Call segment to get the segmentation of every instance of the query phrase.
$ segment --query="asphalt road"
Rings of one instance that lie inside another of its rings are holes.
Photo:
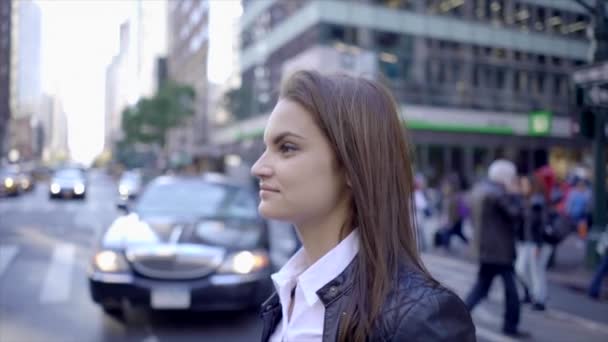
[[[124,321],[107,316],[90,300],[86,275],[94,241],[119,213],[115,208],[116,198],[116,185],[112,179],[100,171],[91,171],[88,196],[86,200],[52,201],[48,199],[48,185],[40,182],[34,191],[16,198],[0,198],[0,342],[138,341],[147,342],[170,341],[257,341],[261,331],[261,323],[255,313],[230,313],[148,312],[141,310],[128,310]],[[607,304],[592,303],[583,296],[552,288],[552,296],[560,296],[562,306],[549,307],[546,312],[540,313],[524,308],[522,318],[522,329],[531,332],[535,341],[608,341],[608,325],[605,319],[594,319],[594,315],[604,315]],[[439,255],[428,254],[424,257],[430,272],[463,297],[474,281],[476,267],[463,261]],[[490,298],[475,310],[474,315],[479,341],[513,341],[499,334],[502,317],[502,295],[498,281]],[[276,248],[272,258],[284,261],[293,236],[283,224],[273,224],[271,228]],[[568,310],[569,306],[579,308],[583,306],[596,310],[587,315],[576,314],[577,310]]]

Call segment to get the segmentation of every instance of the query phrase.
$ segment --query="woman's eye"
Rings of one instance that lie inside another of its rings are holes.
[[[297,150],[296,146],[292,144],[288,143],[285,143],[280,145],[279,149],[281,153],[287,153],[292,152]]]

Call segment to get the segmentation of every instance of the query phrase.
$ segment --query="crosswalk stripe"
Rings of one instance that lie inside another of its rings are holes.
[[[40,296],[40,301],[43,303],[54,303],[66,301],[70,294],[72,270],[75,252],[75,246],[70,244],[63,244],[56,247],[53,253],[50,266],[46,274]]]
[[[1,278],[3,274],[8,268],[12,260],[16,256],[18,251],[18,247],[16,246],[9,245],[7,246],[0,246],[0,278]]]
[[[477,336],[489,341],[496,342],[516,342],[517,340],[510,338],[506,336],[478,326],[476,326],[476,332]]]

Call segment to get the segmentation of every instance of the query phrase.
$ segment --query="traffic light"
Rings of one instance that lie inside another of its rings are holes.
[[[577,115],[576,119],[576,123],[578,127],[577,133],[581,136],[589,139],[593,139],[594,135],[595,127],[594,129],[595,121],[595,117],[593,111],[586,100],[586,89],[580,86],[574,86],[574,98],[571,103],[572,107],[571,108]]]

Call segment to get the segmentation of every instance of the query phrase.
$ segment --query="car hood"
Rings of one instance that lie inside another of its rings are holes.
[[[214,243],[213,239],[207,239],[207,241],[203,241],[195,235],[193,227],[198,223],[203,222],[211,225],[215,225],[221,228],[225,221],[214,218],[202,219],[198,218],[186,217],[151,216],[141,216],[136,213],[130,213],[115,220],[105,233],[101,242],[101,247],[104,248],[125,250],[141,248],[145,246],[149,247],[158,246],[164,247],[169,246],[176,246],[182,248],[188,248],[194,246],[221,246],[221,243]],[[231,227],[246,226],[259,226],[260,223],[252,220],[237,220],[239,221],[230,223]],[[232,248],[222,246],[221,249]],[[215,234],[216,237],[221,234]],[[245,236],[245,233],[240,235]]]
[[[77,184],[85,184],[85,181],[81,179],[74,179],[58,178],[54,178],[51,180],[51,184],[55,183],[59,185],[61,187],[73,187]]]

